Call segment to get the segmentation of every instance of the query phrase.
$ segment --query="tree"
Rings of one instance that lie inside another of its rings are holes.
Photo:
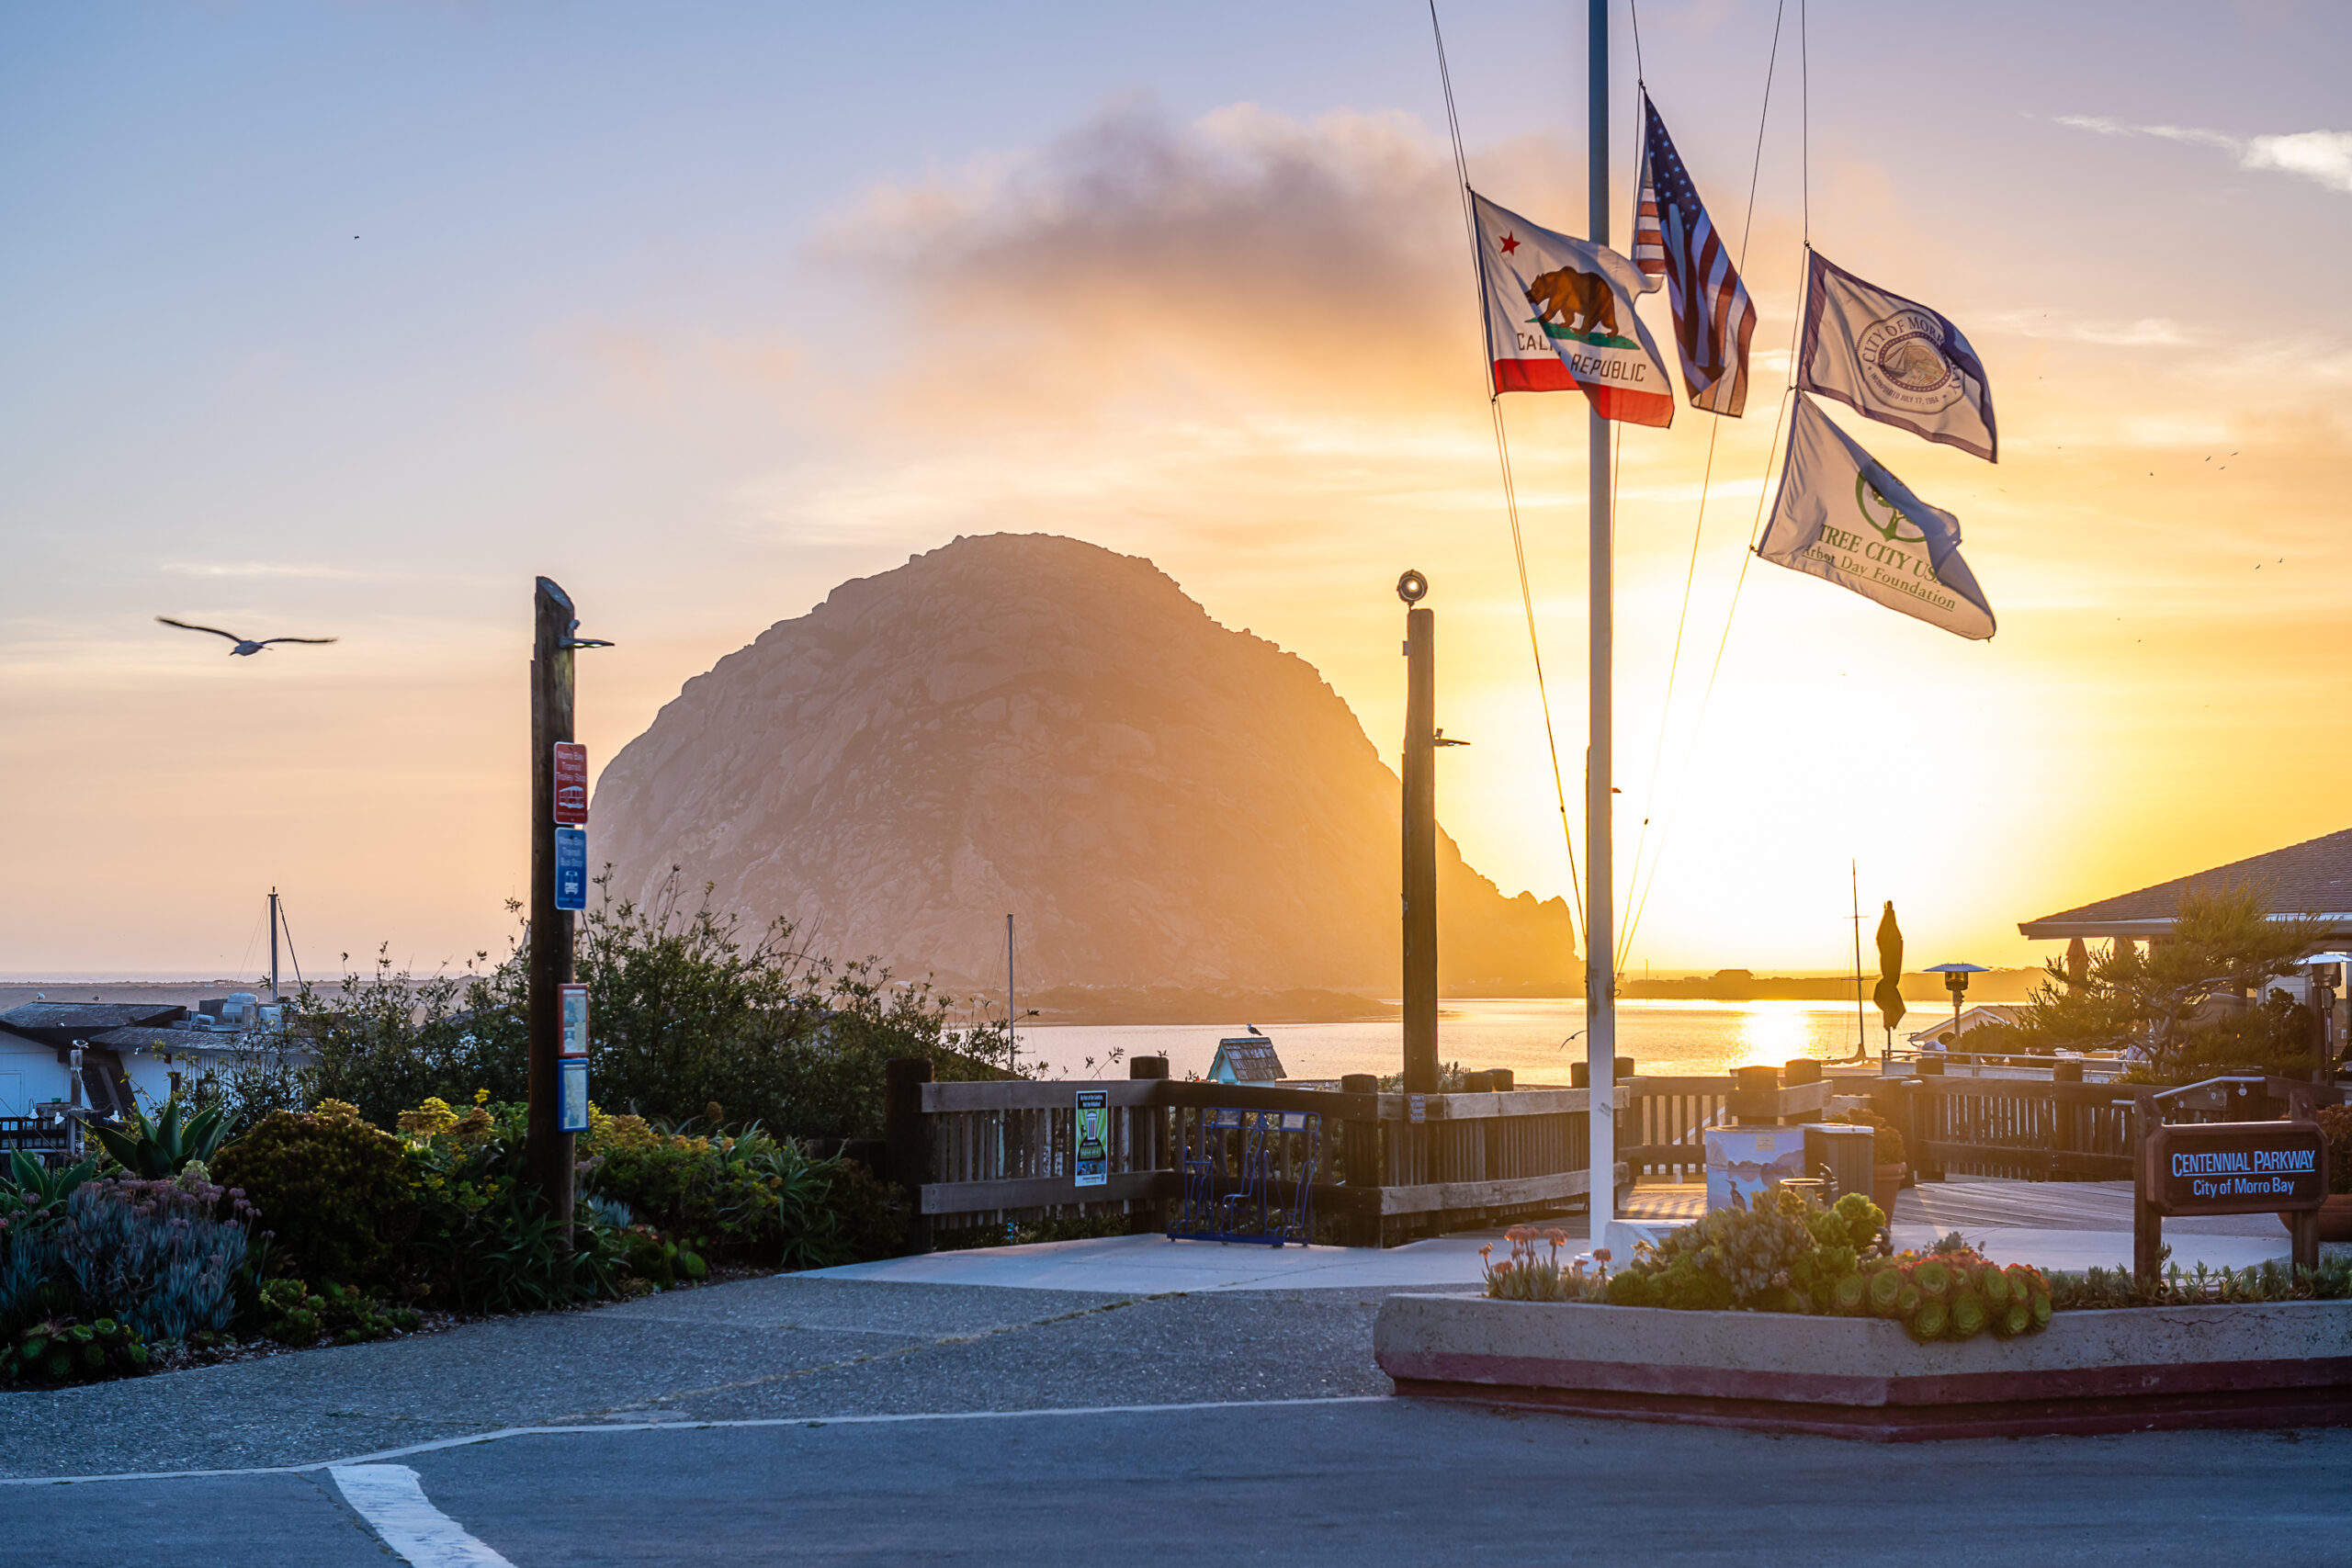
[[[2285,975],[2324,941],[2328,922],[2318,915],[2274,916],[2270,889],[2258,884],[2237,883],[2189,888],[2178,902],[2170,940],[2151,942],[2144,951],[2118,941],[2090,958],[2086,973],[2075,978],[2062,960],[2045,964],[2050,978],[2038,987],[2017,1028],[2027,1048],[2044,1055],[2058,1049],[2125,1051],[2135,1064],[2130,1077],[2170,1083],[2229,1070],[2299,1071],[2309,1066],[2308,1020],[2300,1008],[2259,1000],[2267,983]]]

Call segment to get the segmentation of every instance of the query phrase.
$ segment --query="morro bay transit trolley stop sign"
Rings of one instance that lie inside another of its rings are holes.
[[[585,744],[572,742],[553,742],[552,747],[553,792],[552,820],[559,825],[582,826],[588,821],[588,772]]]

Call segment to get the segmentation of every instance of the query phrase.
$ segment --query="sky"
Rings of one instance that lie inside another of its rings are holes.
[[[1216,617],[1309,659],[1393,760],[1403,719],[1397,572],[1430,576],[1441,663],[1443,822],[1506,892],[1570,885],[1487,411],[1474,290],[1426,7],[1384,0],[1278,6],[6,3],[0,30],[0,975],[251,974],[265,961],[264,894],[279,887],[306,970],[378,953],[424,970],[503,948],[527,869],[526,662],[533,574],[562,581],[582,611],[580,730],[599,767],[695,674],[837,585],[972,532],[1055,531],[1154,559]],[[1894,899],[1917,961],[2032,962],[2018,920],[2344,828],[2352,761],[2352,558],[2341,476],[2352,436],[2350,9],[2323,3],[1913,6],[1691,0],[1612,12],[1613,239],[1627,243],[1638,76],[1646,81],[1720,229],[1739,235],[1760,318],[1748,414],[1623,434],[1616,521],[1618,857],[1630,971],[1835,970],[1850,953],[1849,903]],[[1806,241],[1827,258],[1955,320],[1985,360],[2003,439],[1997,466],[1841,412],[1840,423],[1927,501],[1956,514],[2000,635],[1971,643],[1746,554],[1764,496]],[[1510,3],[1441,6],[1472,183],[1551,228],[1587,231],[1584,7]],[[1535,617],[1572,805],[1581,785],[1588,566],[1583,400],[1505,398]],[[341,641],[238,660],[153,616]]]

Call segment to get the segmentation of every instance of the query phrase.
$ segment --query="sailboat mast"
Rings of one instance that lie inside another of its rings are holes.
[[[1006,941],[1007,974],[1008,1043],[1009,1060],[1017,1065],[1017,1014],[1015,1001],[1013,942],[1014,938],[1014,915],[1008,911]]]
[[[1612,885],[1612,720],[1613,570],[1609,423],[1596,411],[1590,413],[1589,490],[1589,691],[1587,784],[1587,1011],[1590,1240],[1595,1247],[1608,1246],[1609,1224],[1614,1220],[1614,973]],[[1608,0],[1589,0],[1589,236],[1596,245],[1609,242],[1610,178]]]
[[[279,984],[279,897],[277,890],[273,888],[269,895],[270,948],[270,980],[271,1000],[277,1002],[282,999]]]
[[[1851,881],[1853,932],[1858,1037],[1856,1058],[1860,1059],[1867,1055],[1866,1024],[1860,938],[1858,858],[1849,862],[1849,874]]]

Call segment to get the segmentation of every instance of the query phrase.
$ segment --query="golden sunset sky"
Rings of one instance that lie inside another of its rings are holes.
[[[582,658],[582,735],[601,766],[694,674],[831,589],[967,533],[1048,530],[1152,558],[1210,611],[1313,661],[1393,760],[1403,719],[1396,573],[1425,570],[1439,619],[1441,723],[1475,746],[1444,755],[1439,810],[1472,862],[1509,891],[1567,887],[1486,402],[1476,307],[1425,9],[1363,5],[17,6],[0,14],[0,974],[253,974],[266,890],[284,890],[307,971],[377,948],[426,970],[502,943],[526,871],[526,668],[531,575],[556,576],[614,649]],[[2352,243],[2352,11],[2330,4],[1906,6],[1702,0],[1642,8],[1641,66],[1719,227],[1737,237],[1759,171],[1746,274],[1761,312],[1748,416],[1624,434],[1618,526],[1620,863],[1655,863],[1631,971],[1836,969],[1849,960],[1849,861],[1867,912],[1895,899],[1916,961],[2028,962],[2016,921],[2352,823],[2352,300],[2343,285]],[[1836,410],[1838,421],[1925,499],[1955,513],[2001,632],[1970,644],[1811,579],[1755,561],[1723,628],[1763,492],[1806,234],[1829,259],[1959,322],[1986,361],[2003,437],[1997,467]],[[1582,6],[1443,6],[1473,183],[1552,228],[1586,231]],[[1507,397],[1536,605],[1573,803],[1584,733],[1585,412],[1578,397]],[[1624,8],[1615,20],[1615,243],[1631,213],[1636,62]],[[339,642],[236,660],[153,615]],[[1673,705],[1662,706],[1687,573],[1691,590]],[[1671,352],[1664,295],[1642,308]]]

